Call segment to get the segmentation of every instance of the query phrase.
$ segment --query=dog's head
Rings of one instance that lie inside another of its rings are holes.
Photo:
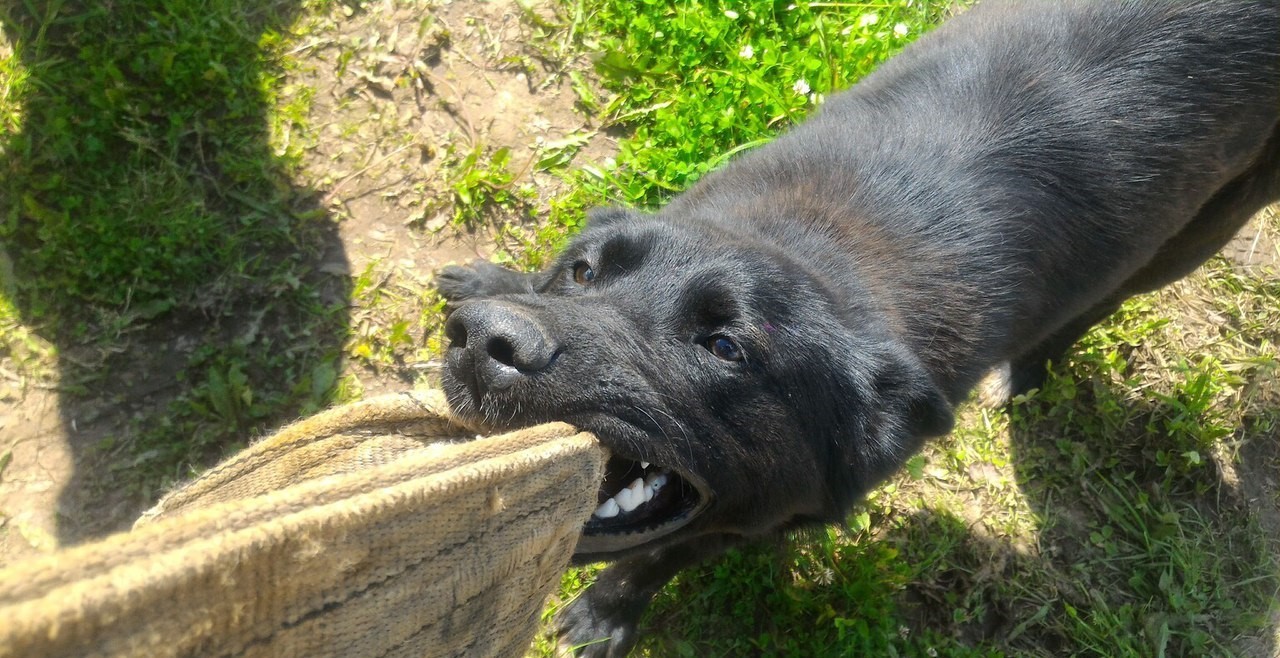
[[[600,507],[586,525],[576,553],[580,559],[609,559],[705,533],[757,535],[798,522],[837,519],[872,486],[893,471],[926,437],[944,433],[951,425],[951,410],[917,360],[868,313],[848,309],[804,263],[756,236],[740,235],[714,223],[678,222],[616,210],[599,212],[541,277],[534,293],[505,295],[462,303],[448,317],[444,389],[456,413],[491,428],[515,428],[558,419],[595,433],[612,455],[599,494]]]

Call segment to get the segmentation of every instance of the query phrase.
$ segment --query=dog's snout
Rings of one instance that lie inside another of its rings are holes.
[[[445,335],[449,342],[451,347],[462,348],[466,348],[468,341],[468,332],[466,319],[462,313],[455,311],[448,316],[445,326]]]
[[[558,347],[545,328],[529,311],[510,304],[499,302],[477,302],[464,305],[452,313],[446,322],[445,333],[451,348],[463,350],[467,357],[461,361],[460,367],[472,370],[473,380],[479,385],[489,388],[506,388],[522,377],[541,371],[551,364],[558,352]]]

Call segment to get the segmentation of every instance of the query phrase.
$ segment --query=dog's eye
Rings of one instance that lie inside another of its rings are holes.
[[[732,339],[722,335],[716,335],[707,339],[706,348],[716,357],[726,361],[737,362],[743,360],[744,355],[739,345]]]
[[[573,278],[576,283],[580,285],[584,285],[595,280],[595,275],[594,271],[586,261],[579,261],[574,264],[573,271]]]

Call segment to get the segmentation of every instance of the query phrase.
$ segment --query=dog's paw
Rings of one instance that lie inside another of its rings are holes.
[[[1008,404],[1015,395],[1012,366],[1006,361],[989,371],[977,387],[977,403],[980,407],[988,409],[998,409]]]
[[[988,409],[998,409],[1019,401],[1022,397],[1032,395],[1043,386],[1048,374],[1046,362],[1033,361],[1029,363],[1015,362],[1005,362],[989,371],[976,388],[976,402],[980,407]]]
[[[512,279],[522,277],[519,273],[495,265],[486,261],[477,260],[467,265],[449,265],[437,272],[434,283],[437,290],[448,302],[459,302],[508,292],[512,285]]]
[[[592,588],[588,588],[582,595],[559,613],[556,620],[557,644],[556,658],[625,658],[637,641],[637,630],[640,614],[635,614],[593,601]]]

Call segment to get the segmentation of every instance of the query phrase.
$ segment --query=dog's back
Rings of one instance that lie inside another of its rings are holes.
[[[845,247],[816,253],[863,254],[876,245],[892,244],[891,253],[873,258],[875,272],[854,263],[829,262],[817,268],[827,272],[847,270],[862,290],[884,281],[885,311],[899,321],[953,398],[961,398],[988,367],[1047,346],[1029,360],[1051,358],[1125,297],[1161,286],[1186,274],[1218,250],[1253,213],[1280,194],[1280,1],[1153,2],[1149,0],[1091,0],[1062,2],[986,2],[950,21],[828,104],[805,125],[727,168],[669,206],[667,214],[741,219],[745,206],[759,231],[782,243],[833,239]],[[841,202],[811,213],[831,222],[815,235],[812,225],[798,233],[779,190],[790,187],[801,204]],[[754,197],[741,181],[767,181]],[[954,336],[940,335],[937,327],[955,327]]]

